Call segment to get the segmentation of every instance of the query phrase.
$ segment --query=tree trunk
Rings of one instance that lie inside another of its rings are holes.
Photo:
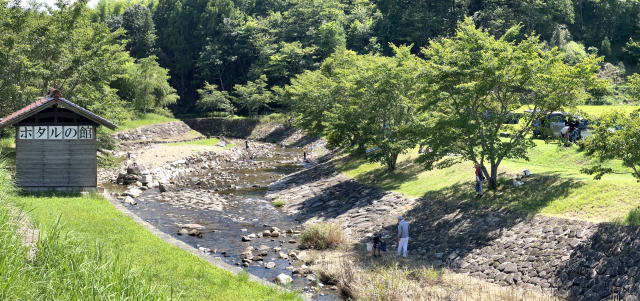
[[[493,190],[497,189],[498,164],[491,164],[491,173],[489,177],[489,181],[488,183],[489,189]]]
[[[366,147],[364,143],[358,143],[356,148],[354,152],[355,152],[356,155],[360,155],[365,154],[366,150]]]
[[[386,159],[387,162],[386,163],[388,171],[395,171],[395,170],[397,166],[397,160],[399,153],[392,153],[388,155]]]

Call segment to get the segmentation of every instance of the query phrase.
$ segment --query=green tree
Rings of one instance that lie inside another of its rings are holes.
[[[322,24],[319,28],[319,34],[318,49],[319,55],[323,57],[327,57],[336,51],[344,50],[346,46],[346,38],[345,34],[344,29],[341,24],[334,21]]]
[[[423,50],[427,63],[425,76],[427,87],[425,91],[429,96],[423,114],[430,117],[425,124],[424,141],[434,151],[425,153],[420,159],[430,167],[443,158],[454,159],[448,154],[458,154],[460,159],[480,164],[491,188],[497,188],[498,168],[505,158],[527,158],[528,149],[534,146],[530,133],[534,122],[550,112],[573,106],[588,97],[586,90],[593,82],[600,81],[597,77],[599,59],[589,54],[573,65],[564,62],[562,54],[556,49],[546,50],[535,35],[520,41],[512,41],[513,37],[519,35],[520,27],[513,27],[500,37],[496,38],[484,30],[477,28],[470,18],[460,24],[456,33],[453,37],[431,42],[430,47]],[[512,113],[524,106],[530,107],[531,111],[524,114],[517,127],[508,128],[504,125]],[[509,132],[509,138],[501,138],[501,132]]]
[[[626,94],[634,101],[640,101],[640,75],[636,73],[632,75],[627,77],[627,82],[623,86],[623,88]]]
[[[179,97],[176,93],[175,89],[170,86],[168,82],[169,78],[167,69],[162,68],[158,63],[155,56],[149,57],[137,60],[136,64],[129,65],[130,69],[126,79],[133,92],[132,104],[137,111],[144,114],[155,109],[159,109],[175,103]]]
[[[600,48],[600,54],[606,57],[611,56],[612,52],[611,45],[611,43],[608,37],[605,36],[601,43]]]
[[[614,112],[601,117],[591,136],[586,140],[585,147],[588,153],[597,159],[597,163],[590,167],[581,170],[588,174],[595,175],[595,179],[600,179],[603,175],[614,172],[612,168],[602,165],[609,160],[620,160],[624,166],[630,169],[634,177],[640,181],[640,111],[635,111],[629,114],[619,112]]]
[[[126,37],[128,41],[127,47],[131,55],[136,58],[142,58],[152,56],[155,52],[155,46],[156,40],[155,27],[150,10],[142,5],[136,4],[126,9],[122,16],[122,26],[126,31]]]
[[[415,136],[410,134],[417,122],[416,101],[423,96],[419,93],[420,75],[425,62],[411,54],[411,46],[393,48],[395,54],[392,58],[375,55],[359,55],[351,51],[337,52],[326,60],[318,71],[304,73],[294,78],[291,85],[286,88],[286,94],[291,100],[293,109],[296,114],[296,124],[315,133],[323,134],[330,146],[350,149],[356,153],[364,153],[365,148],[371,148],[366,157],[369,161],[384,163],[389,170],[395,170],[398,156],[415,145]]]
[[[267,77],[263,75],[256,80],[248,82],[243,85],[234,85],[234,95],[235,93],[234,101],[240,109],[250,116],[254,116],[261,112],[262,110],[269,109],[269,105],[274,99],[273,93],[267,88]]]
[[[337,93],[337,84],[330,78],[326,76],[321,72],[317,71],[307,71],[292,78],[291,84],[287,86],[284,91],[284,98],[287,99],[292,109],[296,113],[295,120],[296,126],[305,129],[313,134],[320,135],[323,133],[326,127],[326,113],[333,108],[335,101],[335,93]]]
[[[379,162],[386,165],[387,169],[391,171],[395,171],[398,156],[416,145],[416,137],[410,134],[416,125],[417,120],[416,105],[424,95],[420,93],[420,74],[424,65],[422,60],[411,54],[411,46],[391,47],[395,54],[392,58],[379,58],[379,62],[358,76],[355,83],[354,88],[362,93],[354,92],[358,96],[361,109],[365,111],[364,119],[356,121],[364,123],[362,128],[366,130],[368,143],[375,146],[376,150],[369,153],[367,157],[370,161]]]
[[[220,91],[216,85],[206,82],[203,88],[197,91],[200,97],[197,103],[198,109],[204,112],[215,112],[234,113],[234,107],[230,99],[229,94],[225,91]]]
[[[116,121],[127,116],[123,103],[109,85],[126,72],[125,66],[133,60],[128,54],[121,39],[123,31],[111,32],[105,24],[93,22],[85,1],[78,1],[72,4],[60,1],[57,8],[46,12],[24,9],[19,6],[7,6],[6,2],[0,3],[0,38],[2,42],[0,48],[0,92],[3,96],[0,107],[5,114],[29,103],[42,96],[49,88],[54,87],[60,90],[64,96],[85,107]],[[108,106],[101,101],[109,102]]]

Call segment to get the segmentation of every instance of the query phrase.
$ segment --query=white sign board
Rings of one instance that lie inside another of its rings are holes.
[[[23,140],[90,140],[95,138],[94,127],[89,125],[90,126],[20,126],[18,130],[18,139]]]

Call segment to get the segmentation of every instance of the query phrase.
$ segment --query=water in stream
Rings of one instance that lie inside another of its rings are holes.
[[[291,266],[300,266],[303,262],[280,258],[274,248],[280,248],[285,254],[297,249],[297,234],[284,233],[288,230],[301,231],[298,222],[275,207],[264,198],[266,186],[285,175],[303,168],[302,159],[303,149],[286,148],[270,145],[269,150],[241,160],[231,161],[209,168],[202,168],[190,175],[176,191],[161,193],[157,188],[146,191],[138,200],[138,205],[129,207],[133,212],[162,231],[197,248],[202,247],[213,250],[212,254],[202,255],[216,257],[232,265],[242,264],[241,253],[251,245],[255,250],[268,248],[268,256],[264,257],[264,261],[254,261],[244,270],[258,277],[271,281],[281,272],[292,276]],[[276,227],[282,230],[283,235],[276,238],[254,238],[248,242],[243,242],[241,237],[253,233],[258,234],[272,227]],[[202,226],[202,238],[177,234],[181,228],[180,224],[197,224]],[[299,290],[309,291],[309,287],[318,287],[315,281],[294,275],[292,287]],[[314,295],[314,300],[334,300],[339,299],[337,292],[324,288]],[[264,268],[267,262],[274,262],[277,267],[270,269]]]

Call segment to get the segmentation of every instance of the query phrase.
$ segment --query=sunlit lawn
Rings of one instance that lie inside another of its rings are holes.
[[[616,111],[621,111],[627,113],[640,109],[640,106],[636,105],[581,105],[573,109],[566,109],[566,111],[578,113],[578,112],[582,112],[592,116],[600,116],[604,114]],[[519,109],[515,112],[523,112],[531,107],[527,106],[524,106]]]
[[[478,203],[492,206],[501,210],[513,210],[594,221],[620,221],[626,218],[627,214],[640,205],[640,185],[620,163],[614,162],[606,164],[616,170],[615,174],[605,176],[602,180],[594,180],[591,176],[581,173],[580,169],[588,165],[589,159],[575,147],[565,148],[554,144],[538,141],[538,145],[530,153],[530,160],[506,160],[500,167],[500,189],[495,192],[488,192]],[[385,168],[378,164],[368,163],[361,159],[342,158],[339,162],[340,168],[348,175],[364,182],[376,185],[384,189],[398,192],[408,196],[425,197],[429,200],[455,202],[474,197],[474,170],[471,163],[465,162],[443,169],[427,171],[414,161],[417,156],[417,150],[413,150],[401,157],[397,171],[392,173],[386,172]],[[525,180],[524,186],[517,188],[513,187],[511,179],[524,169],[529,169],[533,176]]]
[[[171,143],[170,142],[169,146],[180,146],[189,145],[210,146],[216,146],[220,142],[220,138],[205,138],[207,139],[202,139],[187,141]],[[232,148],[236,145],[232,143],[227,143],[224,148]]]
[[[141,126],[157,124],[177,121],[179,120],[175,118],[153,113],[147,113],[140,117],[130,120],[125,121],[117,126],[119,127],[114,132],[120,132],[130,130]]]

